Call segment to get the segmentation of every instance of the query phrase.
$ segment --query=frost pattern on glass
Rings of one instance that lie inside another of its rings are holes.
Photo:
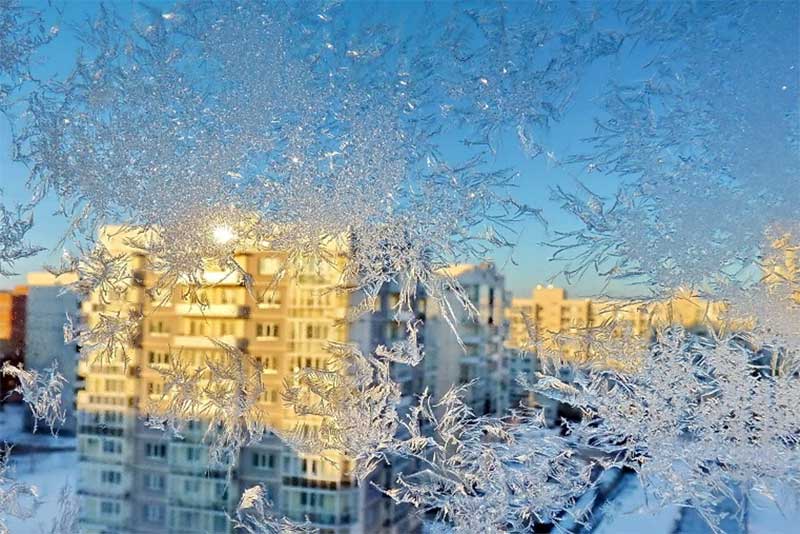
[[[516,414],[507,420],[487,417],[475,417],[463,400],[464,388],[449,390],[436,404],[425,391],[402,424],[405,431],[393,444],[389,453],[416,461],[419,467],[412,472],[399,473],[393,487],[384,489],[385,493],[398,502],[409,503],[422,511],[434,513],[446,531],[459,533],[484,532],[522,532],[531,528],[535,522],[559,524],[564,511],[592,486],[594,463],[585,459],[558,431],[547,427],[540,413]]]
[[[795,9],[761,9],[745,2],[707,3],[703,4],[631,2],[619,5],[631,38],[651,51],[640,81],[610,85],[603,100],[604,115],[597,120],[596,134],[588,140],[591,150],[570,160],[590,172],[613,174],[624,178],[617,195],[609,197],[583,191],[557,190],[556,197],[583,224],[580,229],[564,233],[557,239],[558,255],[568,259],[567,274],[578,275],[588,269],[598,269],[604,276],[648,281],[658,288],[673,289],[682,285],[704,287],[720,276],[729,276],[756,263],[762,250],[768,247],[776,227],[797,232],[800,156],[795,140],[800,123],[796,120],[798,46],[795,29],[800,20]]]
[[[208,446],[209,465],[227,467],[231,471],[241,448],[260,441],[266,434],[266,414],[258,403],[264,391],[261,364],[234,346],[212,339],[213,344],[221,351],[206,355],[204,364],[196,367],[182,361],[179,356],[173,357],[169,368],[158,370],[164,379],[164,392],[160,400],[151,404],[148,409],[147,426],[163,430],[179,438],[184,431],[189,421],[201,422],[208,427],[203,437],[203,443]]]
[[[41,373],[32,369],[26,370],[21,367],[17,367],[6,361],[0,370],[3,375],[14,377],[20,384],[12,390],[19,393],[29,408],[33,417],[33,433],[37,430],[39,421],[44,422],[54,436],[65,420],[66,414],[61,397],[64,386],[67,382],[66,378],[58,371],[58,362],[53,360],[53,363]]]
[[[796,432],[800,419],[797,362],[793,356],[755,350],[742,336],[732,333],[700,337],[678,327],[661,331],[636,370],[621,372],[608,369],[576,368],[568,383],[551,376],[537,384],[534,391],[582,410],[582,421],[575,423],[566,423],[572,437],[604,457],[607,466],[628,467],[637,472],[656,507],[671,504],[694,506],[713,528],[719,525],[715,508],[722,500],[738,494],[736,490],[755,491],[770,495],[775,483],[788,483],[796,488],[800,466],[797,454],[798,437]]]
[[[272,505],[267,496],[267,491],[264,486],[259,485],[248,488],[244,491],[236,509],[234,517],[230,518],[234,528],[247,534],[316,534],[319,530],[306,523],[300,523],[294,522],[284,517],[278,518],[272,513]]]
[[[57,511],[50,527],[45,534],[80,534],[79,521],[80,509],[78,496],[67,483],[60,489],[57,504]]]
[[[84,52],[66,79],[41,84],[27,74],[32,51],[57,34],[11,0],[0,0],[0,108],[13,119],[14,158],[28,166],[35,203],[49,190],[57,194],[79,252],[54,270],[78,273],[70,289],[108,304],[138,283],[125,255],[113,256],[96,236],[100,227],[121,221],[138,232],[127,245],[147,255],[156,281],[148,290],[153,298],[183,286],[188,300],[203,307],[204,274],[211,266],[237,275],[252,294],[253,279],[235,260],[236,250],[279,251],[287,256],[278,280],[309,264],[344,265],[336,290],[359,293],[348,320],[374,309],[383,288],[400,288],[393,316],[406,324],[409,340],[370,351],[333,343],[328,368],[299,370],[287,383],[283,398],[297,413],[322,419],[279,437],[304,451],[341,451],[355,459],[355,474],[363,480],[380,463],[401,456],[425,468],[400,475],[386,495],[435,514],[457,532],[521,530],[538,520],[556,522],[594,484],[593,471],[624,465],[640,473],[658,504],[692,505],[715,527],[714,504],[737,488],[766,491],[775,479],[797,480],[797,237],[800,233],[797,85],[780,82],[796,68],[797,44],[770,40],[797,22],[796,10],[777,18],[776,11],[743,3],[631,2],[592,5],[472,3],[427,6],[401,18],[343,3],[307,3],[289,6],[238,2],[176,5],[169,13],[147,8],[131,19],[105,7],[83,30]],[[658,298],[682,286],[725,302],[726,328],[702,337],[676,329],[661,330],[650,346],[609,324],[555,335],[546,340],[532,331],[529,349],[545,363],[530,390],[580,409],[582,422],[565,424],[569,437],[557,436],[536,413],[516,413],[504,420],[473,416],[456,389],[435,402],[426,394],[405,414],[392,369],[422,362],[412,304],[420,294],[435,301],[456,335],[454,305],[477,312],[464,291],[443,269],[454,262],[473,261],[516,241],[515,223],[540,213],[512,199],[515,171],[497,168],[493,158],[509,133],[527,156],[623,177],[618,193],[604,197],[587,187],[557,187],[554,194],[581,227],[558,233],[554,244],[569,279],[594,268],[604,277],[647,282]],[[257,401],[263,392],[259,365],[239,348],[213,340],[222,357],[210,356],[198,368],[172,358],[162,399],[151,406],[148,424],[180,436],[189,421],[206,421],[211,464],[232,465],[238,451],[267,433]],[[631,42],[645,47],[644,76],[608,86],[586,153],[564,158],[545,147],[541,134],[564,113],[592,63],[622,53]],[[96,363],[127,362],[144,317],[137,308],[100,311],[93,325],[66,325],[65,340],[75,340]],[[14,211],[0,206],[0,274],[8,273],[13,260],[36,253],[25,241],[32,205]],[[36,416],[64,418],[53,403],[64,379],[5,366],[23,381],[22,393]],[[270,515],[260,487],[247,490],[235,519],[254,532],[302,529]],[[447,145],[448,135],[463,140],[457,157]],[[566,346],[580,347],[578,360],[563,358]]]
[[[298,371],[284,384],[283,401],[301,416],[311,415],[321,418],[320,422],[308,423],[300,422],[292,432],[278,434],[285,440],[300,450],[324,455],[326,450],[339,451],[351,457],[356,464],[354,472],[362,481],[382,461],[386,459],[385,452],[392,445],[398,425],[397,405],[401,398],[400,388],[391,375],[391,355],[396,354],[384,347],[379,347],[377,355],[363,354],[357,347],[348,344],[330,343],[328,350],[330,355],[326,369],[305,368]]]
[[[44,249],[26,242],[25,235],[31,228],[33,224],[33,216],[30,206],[18,206],[13,210],[0,203],[0,276],[10,276],[14,274],[13,265],[16,260],[32,256]],[[2,198],[2,189],[0,189],[0,201]]]
[[[12,517],[20,519],[29,519],[33,517],[40,503],[37,487],[17,482],[10,477],[9,455],[10,457],[11,447],[4,447],[0,455],[0,534],[11,534],[4,522],[4,518]]]

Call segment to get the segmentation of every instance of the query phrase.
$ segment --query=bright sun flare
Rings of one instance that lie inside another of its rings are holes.
[[[231,228],[227,226],[219,226],[213,229],[213,237],[215,241],[219,244],[225,244],[229,242],[235,238],[235,234]]]

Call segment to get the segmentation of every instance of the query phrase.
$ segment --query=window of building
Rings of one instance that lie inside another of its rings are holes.
[[[254,359],[261,364],[263,370],[274,370],[277,368],[276,363],[277,357],[270,355],[255,355]]]
[[[256,326],[256,336],[266,338],[277,338],[279,334],[279,327],[277,323],[258,323]]]
[[[115,454],[120,454],[122,449],[122,444],[114,440],[104,439],[102,445],[102,449],[104,453]]]
[[[268,289],[262,294],[258,296],[258,302],[259,306],[264,307],[279,307],[281,303],[281,296],[279,291],[270,289]]]
[[[179,522],[181,528],[195,528],[200,524],[199,517],[200,519],[199,513],[195,511],[190,511],[184,510],[179,512]]]
[[[169,330],[164,320],[152,320],[152,318],[149,322],[149,333],[154,334],[168,334]]]
[[[305,330],[305,338],[308,339],[323,340],[328,338],[328,326],[323,324],[307,324]]]
[[[468,296],[469,299],[472,303],[477,305],[479,301],[480,293],[480,285],[469,285],[464,287],[465,292]]]
[[[145,443],[145,457],[152,459],[166,459],[166,444],[156,443]]]
[[[281,266],[281,262],[277,258],[269,257],[261,257],[259,261],[258,271],[260,275],[272,275],[276,274],[279,270]]]
[[[167,352],[148,351],[148,362],[150,365],[169,364],[170,362],[170,354]]]
[[[187,447],[186,450],[186,458],[188,462],[193,462],[200,461],[200,450],[194,447]]]
[[[148,395],[161,395],[163,392],[163,384],[159,382],[147,381],[147,387]]]
[[[165,488],[165,479],[164,475],[156,473],[145,473],[144,478],[144,484],[146,489],[153,491],[163,491]]]
[[[113,501],[104,501],[106,500],[100,502],[100,510],[102,515],[119,515],[120,511],[120,503]]]
[[[200,480],[196,479],[184,479],[183,489],[187,493],[191,493],[196,494],[200,492],[201,485]]]
[[[221,500],[227,500],[228,494],[228,489],[227,485],[223,482],[215,482],[215,495],[216,499]]]
[[[114,379],[105,379],[104,390],[108,392],[118,393],[124,391],[124,380]]]
[[[164,522],[166,515],[166,511],[164,505],[152,503],[144,504],[143,510],[144,520],[150,523],[162,524]]]
[[[266,389],[261,395],[260,400],[262,402],[274,404],[278,402],[278,394],[276,390]]]
[[[252,465],[257,468],[266,469],[274,469],[276,464],[276,459],[275,454],[269,453],[264,453],[252,452]]]
[[[189,335],[193,336],[197,335],[202,336],[206,335],[206,320],[192,319],[188,321],[188,327]]]
[[[228,528],[228,522],[225,516],[219,515],[215,515],[213,522],[213,528],[214,532],[222,533],[227,532]]]
[[[219,303],[224,304],[240,304],[237,292],[237,289],[225,287],[226,288],[218,288],[215,297],[219,298]]]
[[[117,485],[121,483],[121,473],[114,471],[107,471],[103,470],[105,471],[101,471],[101,483],[106,484],[112,484]]]

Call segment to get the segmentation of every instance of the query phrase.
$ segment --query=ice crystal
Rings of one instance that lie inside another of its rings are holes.
[[[166,285],[199,272],[203,259],[229,263],[231,252],[241,246],[270,246],[294,256],[326,256],[326,243],[344,236],[348,247],[345,286],[373,294],[389,281],[402,281],[404,307],[419,285],[436,300],[450,284],[441,280],[441,268],[452,262],[486,254],[492,248],[509,245],[515,237],[509,225],[532,212],[506,195],[515,173],[491,168],[483,158],[504,125],[513,124],[530,153],[538,152],[532,137],[563,111],[584,67],[596,59],[617,52],[623,36],[594,30],[595,12],[574,10],[575,22],[558,34],[551,27],[563,25],[561,11],[550,6],[468,8],[432,7],[420,21],[432,31],[410,49],[397,23],[366,16],[351,29],[351,5],[320,8],[304,4],[280,11],[267,4],[243,3],[230,6],[175,7],[166,18],[154,12],[131,29],[104,9],[82,38],[93,53],[82,56],[68,83],[47,87],[32,101],[19,157],[35,164],[32,183],[58,192],[75,221],[72,230],[89,238],[100,224],[121,219],[155,233],[158,249],[147,250],[159,258]],[[442,126],[451,123],[470,130],[469,154],[458,161],[446,161],[438,147]],[[537,57],[533,62],[514,62],[519,54]],[[223,241],[214,237],[221,227],[229,228]],[[458,121],[437,116],[444,109]]]
[[[67,381],[58,370],[58,361],[53,361],[52,365],[41,373],[32,369],[26,370],[21,367],[15,367],[9,362],[5,362],[0,371],[4,375],[13,376],[20,384],[13,389],[20,394],[32,413],[34,425],[32,432],[36,432],[39,421],[44,422],[54,436],[57,432],[59,427],[64,423],[66,415],[61,396],[63,388]]]
[[[240,448],[262,440],[267,430],[265,413],[259,402],[264,390],[261,365],[250,356],[243,353],[240,349],[217,340],[212,340],[218,351],[207,354],[203,367],[192,368],[178,357],[171,358],[171,368],[158,370],[164,379],[164,392],[160,400],[149,407],[148,426],[165,430],[179,437],[188,421],[201,421],[208,426],[202,441],[208,446],[209,465],[224,466],[232,470]]]
[[[10,276],[14,274],[12,270],[14,262],[19,259],[32,256],[44,249],[25,242],[25,235],[31,228],[33,224],[33,215],[30,207],[18,206],[12,210],[0,203],[0,276]],[[2,198],[2,190],[0,190],[0,198]]]
[[[285,403],[301,416],[312,415],[322,418],[319,423],[300,422],[297,427],[282,437],[297,448],[310,452],[323,453],[327,450],[336,450],[348,455],[356,462],[355,474],[363,480],[378,463],[386,459],[385,452],[391,445],[398,427],[397,405],[401,397],[400,386],[392,379],[390,359],[380,354],[393,352],[381,346],[376,356],[363,354],[357,347],[348,344],[330,343],[329,348],[330,355],[326,369],[303,368],[287,381],[283,395]]]
[[[418,470],[400,473],[392,488],[383,490],[396,501],[409,503],[421,510],[432,512],[449,527],[445,531],[462,533],[479,532],[520,532],[529,530],[536,523],[558,523],[567,509],[592,486],[594,463],[582,457],[572,445],[555,431],[547,428],[540,414],[519,414],[508,420],[474,416],[462,398],[464,388],[448,391],[438,403],[433,403],[426,391],[403,424],[407,433],[393,444],[393,454],[418,461]]]
[[[644,46],[652,59],[645,68],[642,81],[614,83],[605,93],[603,118],[597,120],[596,135],[588,140],[593,149],[575,160],[589,170],[623,177],[619,191],[613,198],[585,191],[576,193],[559,189],[555,196],[581,221],[583,228],[562,234],[558,241],[559,254],[570,260],[566,272],[576,274],[595,267],[605,276],[617,278],[631,277],[653,283],[656,289],[673,289],[679,286],[703,287],[721,273],[729,273],[757,263],[766,236],[776,226],[795,226],[800,217],[796,202],[800,154],[790,141],[799,124],[791,118],[797,99],[783,94],[778,81],[790,75],[799,50],[795,36],[798,19],[797,10],[761,9],[743,2],[707,3],[620,3],[620,12],[631,38]],[[764,62],[765,53],[776,61]]]
[[[113,295],[117,299],[119,294],[124,294],[134,281],[130,268],[129,258],[127,254],[111,254],[103,244],[97,243],[88,251],[81,250],[78,255],[71,254],[67,251],[63,252],[61,265],[47,268],[51,273],[57,276],[66,273],[74,273],[78,278],[65,286],[77,295],[84,300],[94,296],[103,304],[108,304]]]
[[[12,448],[6,446],[0,453],[0,534],[11,534],[4,522],[4,518],[12,517],[20,519],[29,519],[33,517],[39,504],[38,489],[34,486],[14,481],[9,475],[9,456]]]
[[[636,471],[643,480],[643,485],[659,505],[673,504],[694,506],[714,526],[720,518],[713,512],[721,500],[736,494],[737,489],[769,491],[770,486],[780,481],[796,484],[799,470],[796,427],[799,423],[797,361],[788,360],[777,373],[769,366],[769,356],[757,352],[737,334],[700,336],[676,328],[661,331],[637,370],[625,372],[606,370],[577,370],[571,383],[562,383],[553,377],[538,386],[535,391],[580,408],[582,421],[567,425],[575,437],[606,455],[610,464],[628,467]]]
[[[18,89],[27,82],[31,80],[30,67],[31,57],[36,50],[51,40],[58,32],[58,26],[53,26],[47,29],[41,12],[24,5],[16,0],[1,0],[0,5],[0,113],[5,112],[12,106],[11,98]]]
[[[59,493],[57,511],[50,528],[45,534],[79,534],[81,531],[78,524],[79,518],[79,502],[78,497],[72,490],[67,483],[61,489]]]
[[[267,497],[265,487],[260,485],[248,488],[243,492],[235,512],[235,517],[231,517],[234,528],[248,534],[315,534],[319,530],[306,523],[298,523],[285,518],[277,518],[272,512],[272,506]]]
[[[141,312],[134,307],[125,311],[121,310],[114,312],[101,312],[97,314],[95,323],[90,327],[67,333],[70,338],[76,340],[81,349],[81,357],[86,359],[91,358],[98,363],[112,363],[119,360],[126,369],[130,359],[129,352],[135,344],[140,332],[142,316]]]

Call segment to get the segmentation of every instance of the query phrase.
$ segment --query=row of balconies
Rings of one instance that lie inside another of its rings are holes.
[[[250,312],[250,307],[245,305],[235,304],[212,304],[205,306],[201,306],[198,304],[191,304],[184,303],[175,305],[175,314],[193,317],[216,317],[239,318],[243,318],[248,316]]]

